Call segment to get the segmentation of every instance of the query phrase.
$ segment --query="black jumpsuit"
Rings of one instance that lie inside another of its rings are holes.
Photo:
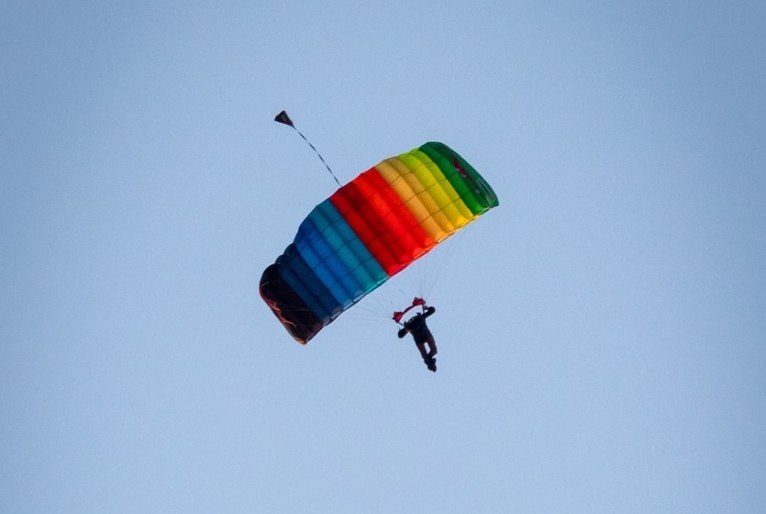
[[[435,313],[435,308],[431,306],[427,308],[425,312],[416,314],[413,318],[404,323],[404,328],[400,329],[398,333],[398,338],[403,338],[407,333],[411,333],[426,365],[433,371],[435,371],[435,364],[434,357],[437,353],[437,348],[434,338],[427,325],[425,318]],[[427,343],[429,347],[427,351],[425,347]]]

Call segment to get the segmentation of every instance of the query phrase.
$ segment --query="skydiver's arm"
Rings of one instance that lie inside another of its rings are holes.
[[[407,333],[408,332],[406,328],[401,328],[398,332],[398,337],[401,338],[405,337]]]
[[[431,306],[427,308],[427,309],[423,315],[425,317],[427,317],[435,313],[436,310],[435,307]]]

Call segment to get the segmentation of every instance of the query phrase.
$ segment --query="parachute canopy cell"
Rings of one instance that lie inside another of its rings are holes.
[[[458,154],[443,143],[429,142],[407,153],[384,160],[341,187],[330,197],[315,207],[301,224],[292,244],[263,273],[260,283],[260,295],[292,336],[304,345],[325,326],[391,277],[428,252],[438,244],[498,204],[497,196],[480,174]]]

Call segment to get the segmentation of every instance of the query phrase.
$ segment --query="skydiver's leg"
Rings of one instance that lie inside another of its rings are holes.
[[[431,360],[435,357],[438,352],[438,350],[433,335],[429,335],[426,341],[428,343],[429,349],[428,356]]]
[[[429,353],[426,349],[425,346],[425,342],[427,341],[421,340],[417,340],[416,345],[424,361],[427,362],[430,360]]]
[[[429,335],[426,341],[428,345],[430,350],[428,354],[428,360],[426,361],[427,367],[430,371],[435,372],[437,371],[436,365],[436,361],[435,356],[437,353],[437,348],[433,336]]]
[[[429,370],[435,372],[436,370],[435,359],[434,361],[433,355],[435,355],[435,345],[430,344],[428,338],[424,340],[415,341],[420,352],[424,362]],[[426,343],[429,343],[430,351],[427,351],[425,347]],[[434,340],[431,336],[430,341]]]

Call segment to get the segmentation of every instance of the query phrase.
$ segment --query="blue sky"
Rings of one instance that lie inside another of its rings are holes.
[[[673,512],[763,512],[766,507],[766,348],[766,140],[766,9],[758,2],[340,2],[165,2],[8,2],[0,8],[0,402],[0,512]],[[272,117],[285,108],[344,182],[388,156],[433,140],[444,141],[466,157],[493,186],[502,203],[414,269],[397,277],[320,333],[306,348],[295,343],[258,297],[259,274],[285,247],[310,209],[333,192],[334,183],[308,147]],[[427,372],[412,343],[399,341],[387,314],[425,286],[438,311],[430,324],[439,344],[439,372]]]

